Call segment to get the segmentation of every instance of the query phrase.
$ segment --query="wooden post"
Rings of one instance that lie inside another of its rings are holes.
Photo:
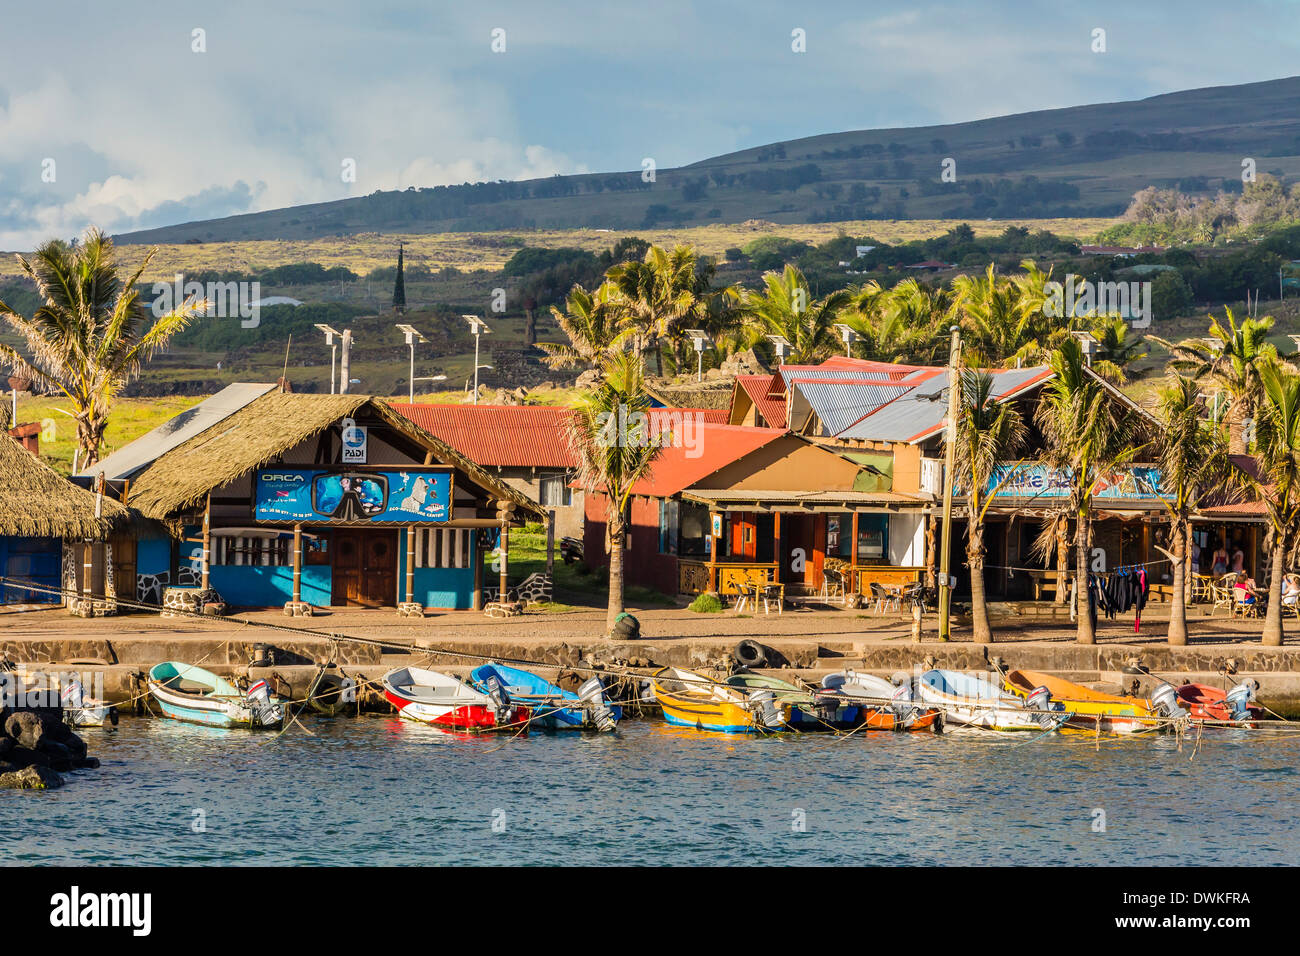
[[[774,573],[773,584],[781,580],[784,557],[782,553],[781,540],[781,514],[778,510],[773,512],[774,519],[773,530],[774,536],[773,541]]]
[[[847,588],[852,588],[854,594],[858,593],[858,576],[857,571],[858,557],[859,523],[859,513],[856,509],[852,512],[851,523],[851,546],[849,580],[846,589],[845,598],[847,602],[848,595]]]
[[[201,574],[200,589],[206,591],[209,587],[209,579],[210,549],[211,539],[210,535],[211,497],[209,493],[205,501],[205,509],[203,518],[202,533],[201,568]]]
[[[509,517],[508,513],[502,513],[499,556],[500,566],[500,576],[499,580],[500,588],[499,600],[503,602],[507,600],[508,580],[508,563]]]
[[[952,588],[950,582],[952,489],[955,472],[955,461],[958,421],[960,410],[960,334],[958,326],[954,325],[951,330],[951,341],[948,380],[949,397],[945,436],[945,457],[942,537],[940,545],[939,596],[939,641],[950,640],[950,608]]]
[[[302,524],[297,522],[294,526],[293,549],[293,567],[292,600],[295,605],[301,603],[302,540]]]
[[[473,575],[473,581],[472,610],[477,611],[482,610],[483,564],[483,556],[480,546],[482,532],[475,528],[471,535]]]
[[[406,528],[406,576],[405,599],[407,603],[414,603],[414,577],[416,528],[412,525]]]
[[[715,533],[718,529],[713,526],[713,513],[710,513],[710,536],[711,546],[709,576],[709,588],[711,592],[717,593],[718,589],[717,569],[718,551],[718,539],[720,535]]]
[[[546,573],[549,578],[553,578],[554,566],[554,553],[556,512],[553,508],[548,511],[547,530]]]

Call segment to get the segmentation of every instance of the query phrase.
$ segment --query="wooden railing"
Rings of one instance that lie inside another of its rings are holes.
[[[923,566],[865,566],[859,565],[854,570],[856,578],[856,594],[870,594],[872,583],[888,586],[898,586],[922,581],[926,570]]]

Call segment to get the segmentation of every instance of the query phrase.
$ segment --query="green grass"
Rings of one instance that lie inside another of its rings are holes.
[[[147,399],[121,398],[111,411],[101,454],[101,458],[127,444],[200,401],[200,396],[173,396]],[[77,446],[75,421],[61,411],[73,411],[63,398],[20,396],[18,403],[18,419],[20,423],[43,422],[45,426],[40,446],[42,459],[59,473],[70,474],[75,450]]]
[[[721,602],[716,595],[704,593],[699,595],[693,600],[689,606],[689,610],[699,613],[720,613],[723,609]]]
[[[582,563],[567,565],[560,559],[557,542],[553,575],[554,588],[578,599],[588,598],[585,604],[599,606],[608,601],[608,571],[603,567],[590,570]],[[511,532],[509,540],[509,564],[511,580],[521,580],[534,572],[543,573],[546,567],[546,536],[540,525],[532,524]],[[630,585],[625,588],[625,604],[636,605],[676,606],[677,600],[656,590],[636,585]]]

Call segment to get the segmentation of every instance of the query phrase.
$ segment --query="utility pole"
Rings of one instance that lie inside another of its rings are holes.
[[[342,334],[342,353],[340,367],[340,380],[338,394],[349,392],[350,374],[350,352],[352,344],[352,333],[350,329],[345,329]]]
[[[946,433],[946,455],[940,561],[939,588],[939,639],[947,642],[950,638],[950,608],[951,600],[950,569],[950,547],[952,512],[952,503],[957,431],[957,421],[960,409],[960,336],[959,327],[954,325],[951,329],[951,344],[949,368],[949,386],[948,419]]]

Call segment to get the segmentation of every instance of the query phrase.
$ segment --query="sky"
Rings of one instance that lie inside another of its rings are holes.
[[[1283,77],[1300,72],[1300,0],[1044,2],[731,2],[574,3],[333,0],[44,2],[0,1],[0,249],[27,250],[44,239],[79,235],[89,224],[119,232],[416,186],[640,168],[646,156],[663,169],[767,142],[855,129],[930,125]],[[1105,30],[1105,52],[1094,52],[1094,30]],[[355,181],[344,181],[348,160],[355,165]]]

